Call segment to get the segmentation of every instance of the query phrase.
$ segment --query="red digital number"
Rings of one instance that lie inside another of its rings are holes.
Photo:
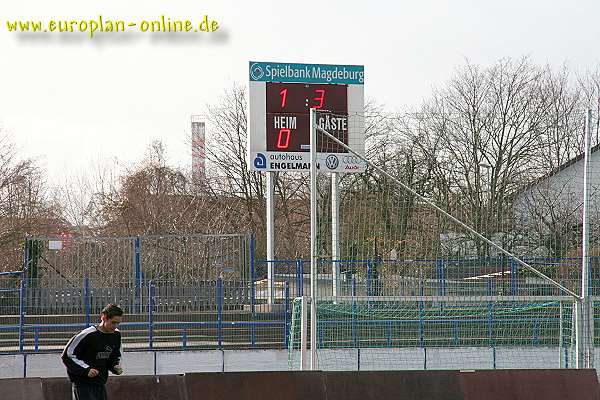
[[[289,147],[289,143],[291,135],[291,130],[289,129],[280,129],[279,131],[277,143],[277,148],[280,149],[286,149]]]
[[[280,90],[280,94],[282,98],[281,103],[281,108],[283,109],[285,107],[287,94],[287,88]]]
[[[318,109],[319,109],[323,107],[324,100],[325,94],[325,90],[323,89],[315,89],[315,93],[319,94],[319,96],[318,97],[314,97],[313,100],[315,100],[319,102],[318,105],[312,107]]]

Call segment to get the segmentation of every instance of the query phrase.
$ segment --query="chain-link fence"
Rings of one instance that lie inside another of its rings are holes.
[[[287,349],[299,335],[293,335],[293,299],[310,293],[310,260],[272,260],[275,281],[272,303],[267,297],[267,260],[255,260],[252,237],[224,237],[224,244],[218,246],[216,237],[209,237],[210,247],[197,237],[70,239],[59,244],[54,239],[29,238],[23,260],[28,270],[0,274],[0,305],[2,313],[0,328],[0,346],[4,352],[60,351],[71,335],[98,320],[101,309],[109,302],[119,303],[127,312],[122,328],[125,349]],[[567,350],[559,362],[572,365],[572,304],[567,301],[543,302],[543,296],[558,296],[555,289],[522,269],[515,260],[498,257],[477,259],[404,260],[379,258],[330,261],[319,260],[317,286],[321,297],[330,299],[332,309],[322,322],[321,345],[360,342],[368,339],[370,345],[390,343],[410,346],[421,337],[426,346],[444,339],[465,347],[474,340],[499,345],[512,341],[542,345],[550,343]],[[576,288],[580,284],[571,272],[580,266],[581,258],[538,258],[525,259],[565,286]],[[470,304],[394,301],[403,296],[459,296],[470,295],[474,301]],[[541,303],[530,304],[535,310],[516,300],[503,308],[486,300],[494,296],[531,297],[539,296]],[[591,257],[591,289],[594,293],[600,285],[599,259]],[[344,302],[336,303],[332,293],[335,284],[337,296],[358,298],[353,309],[341,310]],[[389,298],[387,303],[362,302],[360,298]],[[211,255],[197,256],[202,246],[212,248]],[[361,358],[365,368],[370,353],[364,349]],[[195,250],[181,250],[182,243],[189,243]],[[154,246],[160,246],[171,258],[159,253]],[[433,321],[444,313],[446,321]],[[374,337],[365,336],[365,332],[378,332]],[[168,268],[179,270],[178,274],[169,273]],[[519,317],[516,326],[510,317]],[[474,319],[467,318],[474,313],[480,317]],[[333,272],[338,267],[336,283]]]
[[[575,230],[556,232],[546,226],[553,212],[541,207],[536,211],[524,207],[518,194],[500,197],[494,191],[498,182],[482,174],[483,162],[468,166],[465,176],[437,187],[435,180],[423,185],[424,176],[416,168],[416,161],[386,141],[373,157],[368,157],[346,142],[345,132],[329,131],[319,122],[333,117],[347,120],[349,128],[362,125],[361,115],[339,115],[313,110],[311,114],[311,175],[310,179],[311,225],[311,295],[296,301],[293,315],[290,366],[295,368],[312,369],[400,369],[426,368],[450,369],[539,367],[540,356],[544,365],[562,368],[575,365],[593,367],[595,332],[591,296],[597,288],[597,262],[585,248],[591,241],[580,241]],[[363,162],[364,172],[339,176],[334,170],[344,160],[343,153],[350,153]],[[565,205],[575,217],[582,212],[579,204],[573,201]],[[333,144],[318,154],[316,148],[329,141]],[[546,204],[537,196],[532,202],[538,205]],[[446,179],[442,170],[435,178]],[[427,167],[431,168],[435,161],[428,159]],[[453,161],[461,161],[458,153]]]

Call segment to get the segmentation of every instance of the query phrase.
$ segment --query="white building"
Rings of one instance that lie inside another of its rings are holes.
[[[514,206],[515,227],[522,238],[522,245],[517,251],[523,255],[553,257],[576,256],[580,248],[583,204],[584,168],[583,153],[560,166],[553,171],[537,180],[516,195]],[[589,181],[591,189],[590,193],[589,216],[591,232],[590,240],[592,244],[597,240],[593,234],[598,231],[600,219],[600,203],[598,196],[600,185],[600,144],[591,149]]]

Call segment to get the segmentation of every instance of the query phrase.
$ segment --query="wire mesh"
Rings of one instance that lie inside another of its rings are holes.
[[[369,297],[351,296],[318,302],[318,352],[319,368],[326,370],[436,369],[546,368],[574,368],[573,301],[564,298],[526,299],[490,297],[477,299],[448,296],[434,300],[427,296],[416,296],[412,299],[404,297]],[[290,335],[289,363],[291,368],[299,368],[300,328],[300,302],[295,300]]]
[[[25,273],[0,274],[0,305],[2,313],[0,343],[1,351],[59,351],[75,332],[98,322],[101,310],[107,303],[117,303],[125,310],[125,317],[122,326],[125,348],[137,349],[158,348],[209,348],[286,346],[285,306],[270,310],[261,310],[263,300],[254,298],[256,285],[252,280],[251,240],[249,235],[195,235],[183,236],[108,238],[28,238],[25,242],[24,261]],[[286,286],[277,290],[278,303],[285,304],[289,294]]]
[[[316,283],[318,369],[393,368],[508,368],[540,365],[539,357],[555,359],[554,367],[573,367],[575,342],[590,338],[578,336],[574,316],[581,285],[581,241],[569,234],[559,236],[543,231],[533,235],[531,224],[541,217],[523,208],[520,195],[528,192],[512,184],[510,191],[499,192],[506,176],[501,165],[463,164],[456,158],[454,169],[463,169],[462,175],[443,170],[429,171],[437,158],[419,159],[406,152],[400,140],[372,138],[371,149],[377,149],[368,159],[352,151],[343,134],[318,128],[317,143],[335,143],[327,152],[336,157],[340,146],[366,163],[366,172],[339,176],[339,200],[335,201],[326,164],[319,167],[315,191],[318,197],[315,257],[319,259]],[[295,340],[291,344],[291,365],[297,366],[294,355],[300,343]],[[336,226],[332,221],[333,207],[339,207],[339,220]],[[339,231],[339,242],[334,242],[334,231]],[[353,125],[353,116],[347,116],[349,126]],[[297,320],[291,324],[297,330]]]
[[[22,274],[19,270],[14,272],[4,272],[0,273],[0,352],[3,349],[14,349],[19,347],[19,343],[18,328],[20,320],[21,278]]]

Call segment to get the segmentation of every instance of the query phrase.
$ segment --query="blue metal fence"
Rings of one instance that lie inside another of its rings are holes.
[[[397,260],[375,259],[353,260],[319,260],[318,277],[324,280],[331,280],[330,271],[335,265],[339,269],[345,294],[381,295],[387,289],[389,295],[402,295],[392,283],[395,278],[415,278],[413,283],[414,294],[433,295],[487,295],[489,282],[493,295],[559,295],[558,290],[520,266],[516,259],[492,258],[464,260],[466,259]],[[309,285],[310,261],[302,259],[289,259],[285,260],[255,260],[252,264],[252,282],[265,282],[267,278],[268,263],[272,265],[275,282],[286,282],[290,285],[292,298],[302,296]],[[577,291],[580,286],[580,277],[572,272],[580,270],[581,258],[524,258],[524,261],[542,269],[544,273],[570,289]],[[590,257],[590,295],[600,295],[600,257]],[[326,290],[332,290],[329,285]]]
[[[174,296],[166,282],[147,281],[142,291],[146,293],[146,303],[141,314],[127,313],[126,320],[120,327],[135,348],[163,349],[180,348],[208,348],[212,349],[268,347],[273,348],[286,348],[291,316],[291,303],[289,286],[285,285],[282,295],[283,300],[277,309],[261,310],[266,304],[255,304],[255,312],[249,312],[248,289],[237,282],[225,281],[220,278],[201,287],[188,288],[197,301],[193,305],[191,297]],[[99,313],[99,307],[92,306],[93,293],[97,291],[87,278],[81,291],[85,314],[70,316],[83,322],[58,322],[68,318],[64,315],[59,315],[51,322],[37,322],[35,314],[20,319],[18,324],[0,324],[0,334],[18,333],[19,350],[9,343],[0,343],[0,353],[36,351],[59,351],[74,331],[83,329],[95,323],[93,309]],[[64,340],[54,346],[48,342],[48,337],[58,333],[63,334]],[[198,307],[198,302],[205,302],[202,307]]]
[[[62,342],[49,342],[49,337],[86,327],[93,323],[102,306],[112,300],[125,305],[129,321],[122,324],[123,329],[130,332],[140,348],[200,348],[255,347],[286,348],[291,317],[291,299],[304,295],[308,291],[310,262],[302,259],[276,260],[256,260],[254,236],[250,236],[247,250],[249,269],[246,280],[224,278],[220,275],[215,279],[186,279],[187,284],[176,280],[146,279],[143,262],[143,238],[127,238],[132,248],[133,282],[118,286],[108,286],[95,275],[87,273],[78,283],[71,279],[65,287],[38,285],[28,272],[32,264],[31,240],[26,241],[23,259],[23,271],[0,273],[14,285],[0,288],[0,305],[5,316],[16,315],[19,323],[0,323],[0,334],[17,333],[16,346],[11,344],[10,336],[1,336],[0,351],[25,351],[58,350]],[[460,295],[466,286],[470,292],[475,288],[483,294],[523,295],[552,294],[552,288],[527,276],[516,261],[511,259],[457,260],[397,260],[368,259],[364,260],[320,260],[318,273],[324,277],[336,264],[342,277],[344,294],[373,296],[389,293],[428,295]],[[577,258],[566,259],[532,258],[525,260],[557,273],[554,278],[575,288],[579,285],[577,277],[561,276],[559,270],[566,265],[576,266],[582,261]],[[273,304],[269,304],[263,291],[269,262],[273,265],[277,292]],[[590,289],[593,295],[600,289],[600,257],[591,257]],[[379,321],[391,331],[393,326],[401,321]],[[488,321],[491,343],[494,320],[490,314]],[[422,341],[425,321],[422,317],[419,322]],[[463,321],[453,321],[457,333]],[[353,321],[351,330],[356,331],[358,321]],[[69,322],[59,323],[58,319],[65,316]]]

